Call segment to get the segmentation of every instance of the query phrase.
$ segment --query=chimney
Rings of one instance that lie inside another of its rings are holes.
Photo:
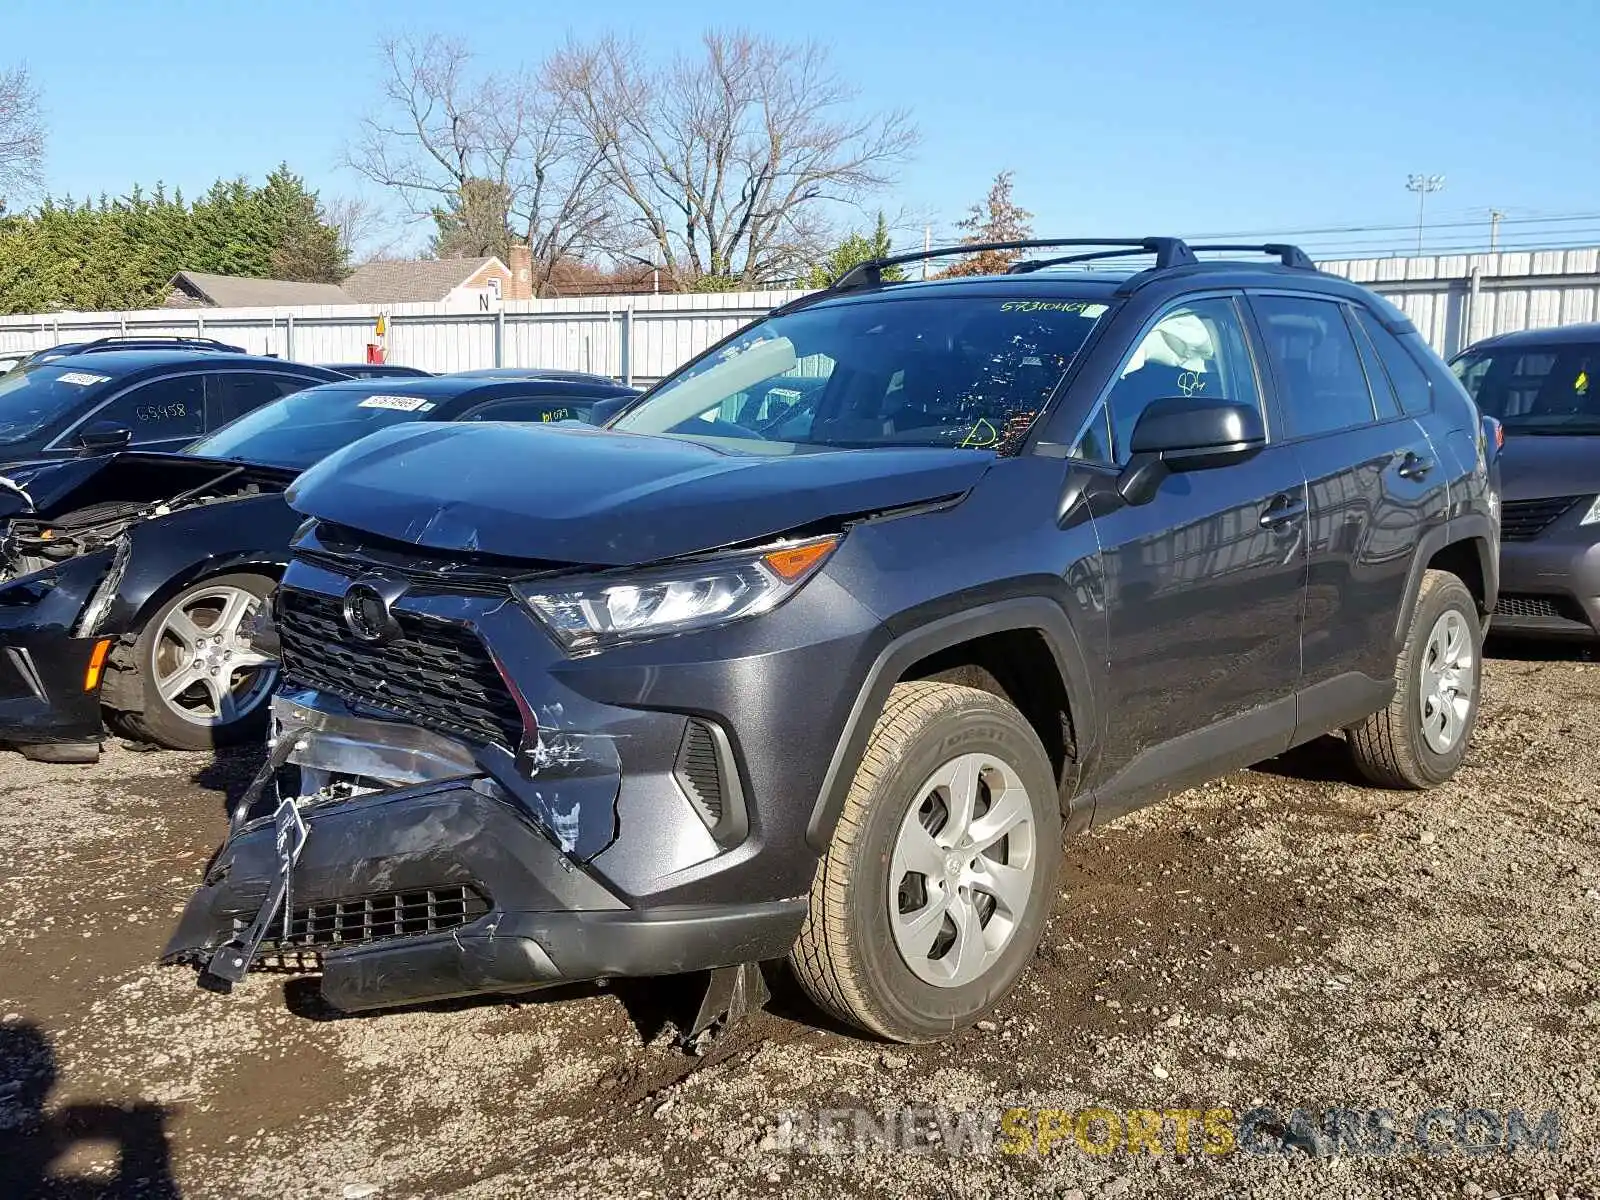
[[[509,253],[510,285],[506,293],[506,298],[512,300],[525,300],[533,298],[533,278],[531,249],[526,243],[518,242],[511,247]]]

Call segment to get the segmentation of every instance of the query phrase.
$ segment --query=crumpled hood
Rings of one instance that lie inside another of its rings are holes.
[[[780,534],[826,519],[942,498],[967,491],[995,460],[988,451],[911,447],[768,455],[731,453],[684,439],[536,425],[420,423],[392,426],[338,451],[301,476],[287,496],[292,507],[305,514],[420,547],[603,566],[636,565]]]
[[[1600,494],[1600,436],[1556,436],[1509,434],[1499,456],[1503,500],[1511,501],[1563,496]]]

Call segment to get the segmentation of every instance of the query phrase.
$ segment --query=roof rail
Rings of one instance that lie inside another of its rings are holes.
[[[1139,239],[1093,238],[1053,239],[1032,239],[985,243],[971,243],[899,254],[862,262],[844,273],[827,291],[835,293],[879,286],[884,282],[882,273],[886,268],[943,257],[999,251],[1070,247],[1114,247],[1125,248],[1102,253],[1073,256],[1073,261],[1087,261],[1094,258],[1152,253],[1156,255],[1156,270],[1193,264],[1197,261],[1187,245],[1181,239],[1170,237],[1149,237]]]
[[[1006,274],[1027,274],[1044,269],[1076,263],[1149,254],[1151,250],[1142,247],[1091,252],[1053,258],[1024,260],[1011,264],[1007,269]]]
[[[167,345],[227,352],[241,352],[239,347],[210,338],[180,335],[131,334],[107,336],[80,344],[72,353],[92,352],[122,348],[140,344],[163,346]]]
[[[1318,269],[1309,256],[1297,245],[1282,243],[1252,244],[1217,244],[1194,245],[1190,249],[1198,251],[1251,252],[1259,253],[1278,258],[1284,267],[1314,271]]]

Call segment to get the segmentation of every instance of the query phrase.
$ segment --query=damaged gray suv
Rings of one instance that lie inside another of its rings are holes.
[[[1154,239],[1012,243],[997,249],[1043,250],[1000,276],[894,283],[878,261],[738,332],[631,404],[605,428],[405,425],[372,435],[304,474],[288,497],[305,517],[272,612],[282,663],[271,755],[167,948],[222,991],[267,955],[311,956],[332,1005],[358,1010],[614,977],[711,971],[697,1027],[750,1001],[763,962],[785,958],[811,998],[832,1015],[889,1040],[932,1040],[975,1021],[1014,985],[1036,950],[1057,895],[1064,834],[1338,729],[1362,772],[1381,786],[1426,788],[1448,780],[1464,758],[1478,708],[1480,638],[1497,591],[1495,430],[1398,311],[1359,287],[1319,273],[1294,246],[1200,247]],[[1082,270],[1084,262],[1144,254],[1154,262],[1139,271]],[[1276,261],[1204,261],[1194,251],[1247,249]]]

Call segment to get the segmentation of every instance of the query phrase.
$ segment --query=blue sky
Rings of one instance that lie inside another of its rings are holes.
[[[1018,0],[998,4],[816,0],[787,4],[618,0],[588,5],[390,0],[374,5],[321,0],[8,0],[0,31],[0,62],[26,61],[42,90],[51,128],[47,181],[53,194],[121,193],[136,181],[200,189],[218,176],[261,176],[282,159],[330,195],[373,190],[337,166],[341,148],[377,91],[376,39],[389,33],[440,31],[468,38],[488,65],[531,64],[569,33],[630,32],[664,53],[691,46],[702,27],[739,25],[786,38],[830,40],[840,70],[860,85],[862,105],[909,108],[923,134],[922,147],[883,206],[922,211],[947,228],[1003,168],[1015,170],[1017,200],[1034,211],[1039,234],[1264,231],[1409,224],[1417,206],[1403,186],[1408,172],[1444,173],[1447,189],[1429,200],[1439,246],[1486,237],[1488,208],[1507,210],[1506,241],[1600,241],[1600,85],[1593,0],[1344,1]],[[1406,241],[1399,231],[1306,236],[1322,250]],[[1518,223],[1530,217],[1594,214],[1585,221]]]

